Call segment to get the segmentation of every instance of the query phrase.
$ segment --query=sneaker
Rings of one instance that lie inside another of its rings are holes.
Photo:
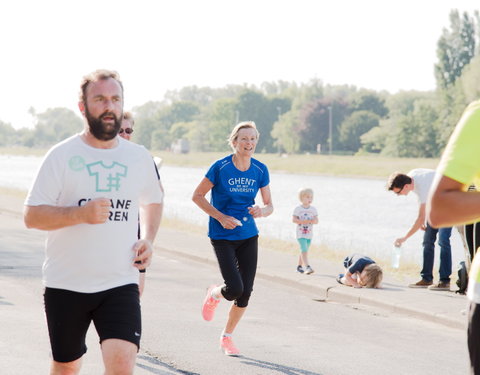
[[[213,319],[215,310],[217,306],[220,301],[219,299],[217,300],[212,297],[211,294],[212,290],[218,285],[212,285],[208,287],[206,296],[205,297],[202,307],[202,313],[203,319],[207,321],[211,321]]]
[[[408,287],[413,288],[426,288],[432,285],[433,283],[432,281],[428,281],[423,279],[415,283],[408,285]]]
[[[302,273],[303,275],[304,271],[304,270],[302,266],[300,265],[298,265],[297,268],[297,272]]]
[[[444,282],[440,282],[437,284],[435,284],[428,287],[429,290],[442,291],[450,291],[450,283]]]
[[[314,270],[309,266],[311,265],[308,265],[305,270],[305,273],[308,275],[314,273]]]
[[[344,274],[340,274],[336,277],[336,281],[340,284],[344,285],[344,282],[343,284],[342,280],[344,276]]]
[[[238,356],[241,352],[236,348],[234,344],[231,336],[222,336],[220,340],[220,348],[224,353],[225,355],[230,356]]]

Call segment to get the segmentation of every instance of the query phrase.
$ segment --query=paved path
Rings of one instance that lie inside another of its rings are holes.
[[[8,235],[8,243],[0,240],[0,314],[3,328],[0,337],[0,359],[3,365],[2,373],[16,375],[47,372],[45,368],[38,369],[38,363],[46,364],[45,358],[48,357],[48,338],[45,332],[45,322],[38,319],[38,309],[31,309],[32,300],[38,306],[42,305],[42,287],[39,279],[43,253],[41,246],[44,236],[43,232],[24,229],[21,223],[22,197],[2,195],[0,199],[0,227],[2,232]],[[261,247],[257,277],[273,281],[288,288],[297,288],[312,294],[317,300],[342,303],[352,305],[361,304],[460,329],[466,329],[466,297],[450,292],[436,292],[423,289],[410,289],[405,285],[414,280],[399,280],[385,274],[383,289],[356,289],[339,285],[335,280],[335,276],[342,271],[341,264],[335,264],[325,259],[315,259],[315,273],[311,275],[302,275],[295,272],[297,256]],[[166,256],[170,254],[212,264],[217,264],[207,236],[199,233],[191,233],[164,226],[160,230],[156,244],[156,254]],[[84,366],[84,373],[101,373],[101,362],[96,335],[90,333],[88,339],[90,351]],[[136,373],[174,374],[174,370],[166,368],[164,363],[158,363],[146,353],[139,352],[139,364],[143,361],[148,372],[142,372],[141,365]],[[15,272],[15,267],[23,266],[21,279],[9,277],[9,273]],[[36,350],[29,350],[27,354],[19,351],[18,346],[27,343]],[[19,282],[24,287],[20,290],[30,290],[31,295],[22,295],[16,292]],[[17,365],[22,360],[24,372],[19,372]],[[22,322],[19,327],[8,322]],[[4,261],[9,258],[9,265]],[[156,366],[156,370],[152,370],[152,366]],[[37,250],[32,252],[34,246]],[[32,345],[32,339],[36,345]]]

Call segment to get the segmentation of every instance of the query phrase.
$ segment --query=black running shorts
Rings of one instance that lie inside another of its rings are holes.
[[[53,358],[56,362],[71,362],[81,357],[87,350],[85,339],[91,321],[93,321],[101,343],[107,339],[119,339],[134,343],[139,348],[141,333],[141,317],[138,284],[131,284],[96,293],[80,293],[61,289],[45,288],[44,298],[46,315]]]

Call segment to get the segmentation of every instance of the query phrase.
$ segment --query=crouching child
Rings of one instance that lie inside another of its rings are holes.
[[[364,287],[371,288],[380,288],[383,277],[383,272],[379,265],[377,265],[370,257],[359,254],[354,254],[345,258],[343,263],[345,268],[345,273],[338,275],[336,280],[341,284],[348,286],[352,286],[356,288],[360,288]]]

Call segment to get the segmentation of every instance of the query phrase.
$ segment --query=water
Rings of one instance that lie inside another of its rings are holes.
[[[312,204],[317,208],[319,216],[319,224],[314,226],[313,244],[325,245],[345,255],[355,252],[362,253],[378,260],[391,261],[391,254],[394,240],[405,235],[416,218],[418,211],[418,204],[414,193],[407,196],[398,196],[385,190],[385,181],[376,179],[366,179],[272,173],[270,184],[275,211],[270,217],[258,219],[257,223],[261,235],[292,242],[292,247],[296,249],[295,226],[292,222],[293,209],[299,204],[297,190],[302,187],[311,187],[314,191],[314,200]],[[164,213],[165,217],[177,218],[190,223],[207,227],[208,216],[191,201],[192,193],[205,174],[206,169],[162,166],[160,172],[166,194]],[[27,190],[41,161],[39,157],[10,156],[0,155],[0,186]],[[422,245],[423,232],[419,231],[402,245],[402,262],[421,264],[423,256]],[[454,268],[464,257],[464,251],[458,233],[454,230],[452,234],[452,251]],[[261,203],[260,196],[257,203]]]

